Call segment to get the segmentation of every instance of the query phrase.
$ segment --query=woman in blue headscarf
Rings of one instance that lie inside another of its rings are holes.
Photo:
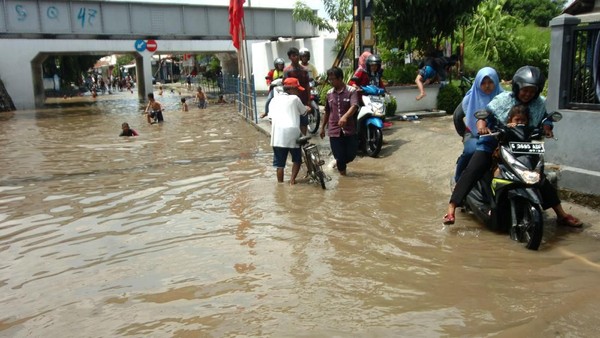
[[[477,143],[479,136],[476,124],[478,119],[473,115],[479,110],[485,109],[488,103],[497,95],[503,91],[499,82],[499,77],[495,69],[488,67],[484,67],[478,71],[472,86],[465,96],[462,101],[462,108],[465,116],[464,121],[466,128],[463,138],[463,153],[458,157],[454,181],[457,182],[470,160],[476,149]]]

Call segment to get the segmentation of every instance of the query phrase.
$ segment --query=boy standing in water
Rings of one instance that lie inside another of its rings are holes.
[[[203,109],[207,107],[206,96],[201,87],[198,87],[197,92],[195,97],[198,108]]]
[[[186,102],[186,98],[181,98],[181,109],[183,112],[187,112],[189,108],[188,109],[188,104]]]
[[[162,111],[162,107],[160,103],[154,99],[154,94],[150,92],[147,96],[149,100],[149,101],[148,105],[145,110],[145,114],[147,114],[147,119],[148,123],[152,124],[153,123],[153,119],[157,122],[162,122],[164,121]]]

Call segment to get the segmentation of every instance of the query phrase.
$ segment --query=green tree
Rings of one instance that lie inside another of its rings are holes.
[[[504,6],[503,10],[509,14],[520,19],[525,25],[533,23],[540,27],[547,27],[550,20],[560,14],[566,3],[566,0],[508,0]]]
[[[322,0],[326,12],[331,21],[336,22],[336,27],[334,28],[327,19],[318,17],[318,16],[314,11],[301,1],[296,1],[294,10],[293,11],[293,17],[295,21],[303,21],[311,24],[321,30],[332,32],[337,30],[338,34],[336,40],[335,46],[333,48],[335,53],[342,49],[344,40],[351,29],[353,20],[352,11],[352,0]],[[346,51],[346,57],[353,58],[353,48]]]
[[[517,52],[514,31],[518,24],[518,20],[510,15],[502,12],[502,8],[507,0],[485,0],[478,6],[467,30],[470,36],[470,40],[473,45],[475,50],[482,53],[488,60],[493,61],[499,60],[501,55],[504,57],[511,53]]]
[[[416,47],[425,51],[434,51],[443,39],[452,35],[456,28],[468,20],[481,0],[449,0],[441,1],[419,0],[379,0],[375,3],[375,25],[378,39],[383,40],[389,45],[403,46],[404,41],[409,41],[414,39]]]

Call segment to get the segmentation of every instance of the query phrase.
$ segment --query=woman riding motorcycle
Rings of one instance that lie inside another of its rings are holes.
[[[371,54],[369,52],[365,52],[360,56],[367,55],[364,53],[369,53],[365,60],[365,64],[366,65],[362,66],[359,61],[359,66],[353,76],[350,80],[348,84],[356,88],[360,91],[362,86],[373,85],[380,88],[385,89],[382,79],[383,70],[382,69],[382,60],[380,56],[375,54]]]
[[[501,121],[506,121],[511,108],[518,104],[526,105],[529,109],[529,125],[535,127],[539,125],[546,115],[545,100],[540,94],[544,86],[545,79],[539,68],[531,66],[525,66],[518,69],[513,76],[512,85],[512,91],[503,92],[496,96],[488,105],[486,109],[492,113],[488,120],[477,120],[477,131],[481,135],[490,133],[487,122],[494,123]],[[498,144],[493,137],[485,137],[478,140],[477,149],[473,155],[467,167],[462,174],[452,194],[448,207],[447,213],[443,218],[443,223],[447,225],[455,223],[455,209],[463,200],[479,179],[491,168],[493,151]],[[557,216],[557,224],[566,226],[579,227],[583,224],[575,217],[565,212],[562,206],[556,190],[547,179],[544,179],[540,189],[544,201],[543,205],[544,209],[552,208]],[[552,122],[548,122],[544,124],[545,137],[553,137]]]

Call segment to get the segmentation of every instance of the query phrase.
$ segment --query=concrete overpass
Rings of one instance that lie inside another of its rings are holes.
[[[24,109],[42,106],[45,100],[42,78],[42,64],[49,55],[85,55],[132,54],[136,57],[138,95],[142,100],[147,93],[152,91],[151,57],[153,53],[164,53],[235,52],[229,37],[228,6],[211,6],[203,5],[61,0],[55,1],[26,1],[6,0],[0,3],[0,47],[4,53],[0,61],[0,75],[17,108]],[[293,22],[291,9],[261,8],[244,8],[247,40],[274,40],[280,37],[303,38],[317,36],[317,29],[304,22]]]

